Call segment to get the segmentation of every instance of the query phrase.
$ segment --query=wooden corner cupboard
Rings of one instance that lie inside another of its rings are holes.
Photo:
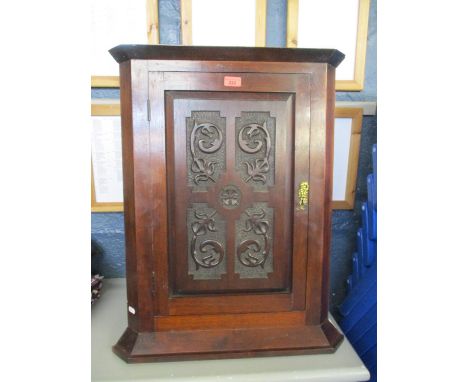
[[[331,210],[335,69],[345,56],[338,51],[322,49],[246,48],[122,45],[109,50],[120,66],[120,75],[125,217],[128,327],[112,350],[127,362],[139,362],[321,353],[334,351],[343,337],[328,319],[330,218]]]

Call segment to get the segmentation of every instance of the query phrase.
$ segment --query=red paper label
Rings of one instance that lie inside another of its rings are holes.
[[[224,76],[224,86],[231,87],[241,87],[241,77]]]

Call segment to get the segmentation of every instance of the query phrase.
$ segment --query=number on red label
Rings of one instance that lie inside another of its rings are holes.
[[[224,76],[224,86],[231,87],[241,87],[241,77]]]

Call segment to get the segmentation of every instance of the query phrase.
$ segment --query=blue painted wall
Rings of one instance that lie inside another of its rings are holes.
[[[351,273],[351,260],[356,244],[356,233],[360,223],[360,201],[366,200],[366,175],[372,171],[371,160],[371,152],[372,144],[376,143],[377,129],[377,118],[373,116],[366,116],[363,120],[359,161],[355,209],[354,211],[337,210],[333,212],[332,221],[331,266],[331,310],[335,313],[336,307],[344,299],[346,291],[345,284],[347,275]],[[125,255],[123,213],[92,213],[92,237],[102,248],[104,253],[99,262],[103,275],[109,278],[125,276]],[[376,101],[376,0],[371,0],[367,53],[365,88],[363,92],[338,92],[335,99],[350,101]],[[164,44],[180,44],[180,0],[159,0],[160,41]],[[267,46],[283,47],[286,43],[286,0],[267,0]],[[91,94],[93,98],[119,99],[119,89],[93,88]]]
[[[159,0],[159,14],[160,36],[160,43],[163,44],[176,44],[176,45],[181,43],[180,30],[180,0]]]
[[[287,10],[287,0],[267,0],[267,12],[266,35],[266,46],[271,47],[286,47],[286,28],[287,24],[286,20]]]

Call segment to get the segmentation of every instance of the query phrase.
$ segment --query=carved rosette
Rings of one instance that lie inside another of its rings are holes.
[[[273,232],[274,222],[273,215],[274,211],[265,203],[254,203],[253,207],[247,208],[236,222],[236,249],[235,272],[239,274],[241,278],[267,278],[269,273],[273,272]]]
[[[226,273],[225,248],[225,223],[213,208],[209,208],[205,203],[195,203],[187,211],[188,253],[189,274],[193,275],[193,279],[220,279],[222,274]]]
[[[251,185],[255,191],[268,191],[268,186],[274,186],[275,162],[275,118],[271,117],[269,112],[242,112],[240,117],[236,117],[236,170],[241,176],[244,182]]]
[[[229,209],[234,209],[239,207],[241,201],[242,195],[241,191],[237,186],[233,185],[227,185],[221,189],[219,195],[219,199],[220,203],[224,208]]]
[[[214,111],[192,111],[190,118],[186,118],[187,138],[187,155],[188,185],[193,187],[194,191],[206,191],[206,187],[214,184],[217,180],[221,172],[225,171],[225,161],[226,155],[225,151],[226,119],[220,116],[220,112]]]

